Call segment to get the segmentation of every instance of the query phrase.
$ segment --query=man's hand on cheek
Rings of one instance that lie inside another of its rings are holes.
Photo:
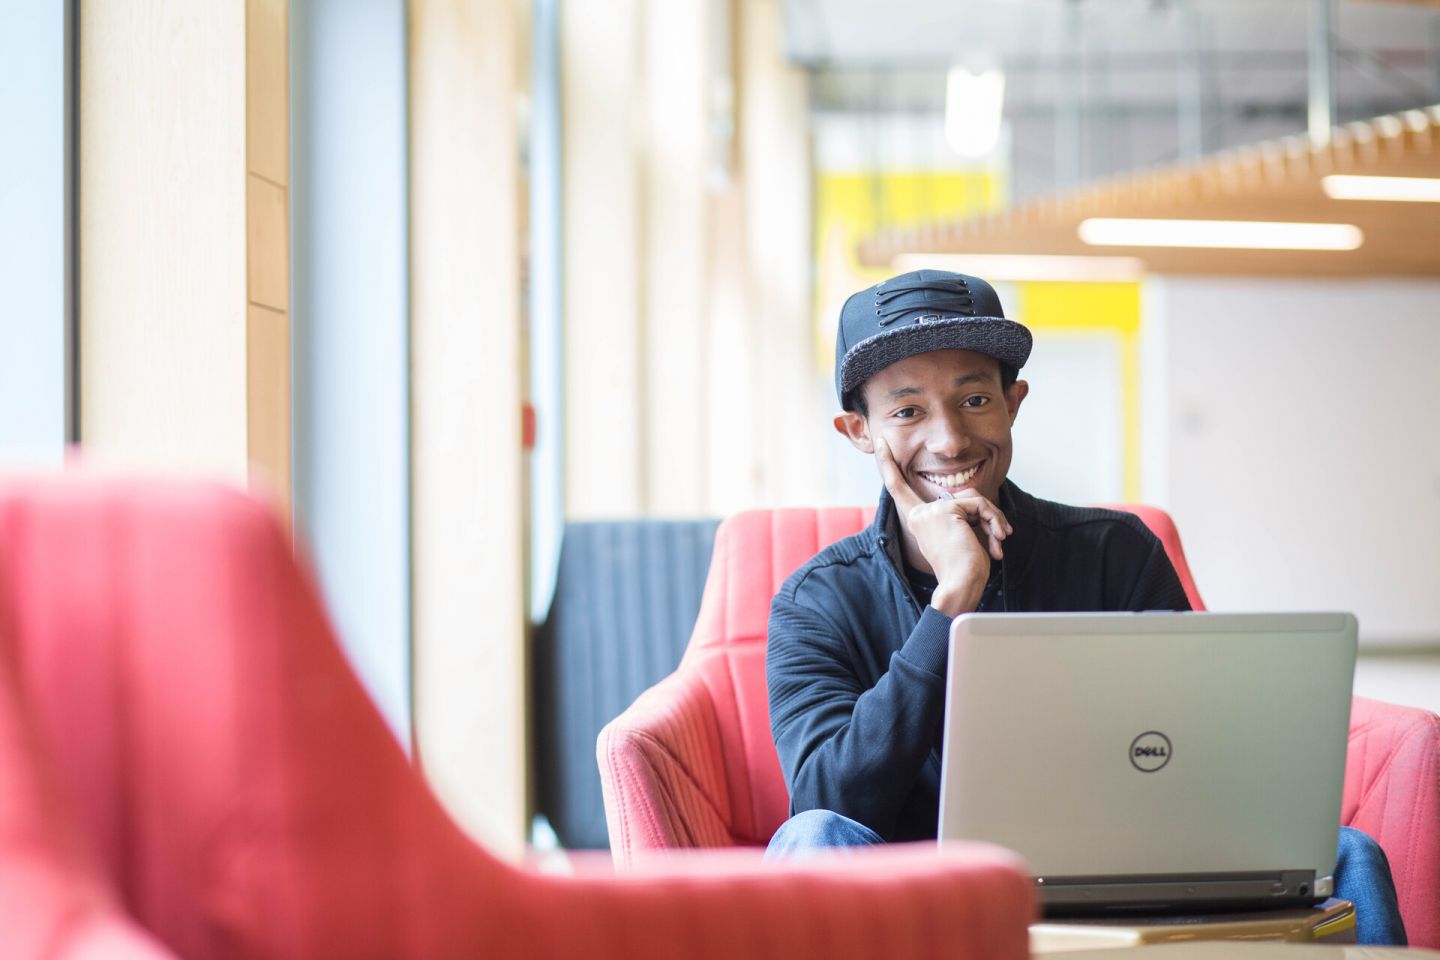
[[[999,508],[973,490],[964,490],[956,499],[939,499],[927,502],[910,486],[884,438],[876,437],[876,459],[885,485],[896,505],[900,519],[939,582],[930,604],[941,612],[951,617],[977,609],[990,573],[990,559],[1000,560],[1003,556],[1001,543],[1013,530]]]

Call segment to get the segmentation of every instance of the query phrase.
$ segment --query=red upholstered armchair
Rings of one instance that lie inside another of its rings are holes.
[[[770,600],[788,575],[826,545],[860,530],[873,517],[873,509],[829,508],[745,512],[732,517],[720,526],[698,621],[680,666],[602,730],[596,746],[613,854],[624,865],[652,849],[765,844],[788,814],[788,798],[770,732],[764,668],[766,631]],[[1413,946],[1440,947],[1440,718],[1428,712],[1356,698],[1353,709],[1343,811],[1344,822],[1367,831],[1387,851],[1399,894],[1401,908]],[[1137,514],[1163,543],[1195,610],[1204,610],[1173,522],[1166,512],[1146,505],[1114,506]]]
[[[960,956],[972,960],[1026,960],[1031,897],[1022,869],[1007,852],[980,844],[939,859],[930,849],[897,849],[853,860],[775,867],[742,850],[681,854],[631,876],[551,876],[501,862],[473,843],[451,822],[403,754],[340,653],[310,577],[296,565],[283,533],[264,507],[236,493],[208,485],[63,479],[0,484],[0,936],[6,958],[183,956],[189,958],[572,958]]]

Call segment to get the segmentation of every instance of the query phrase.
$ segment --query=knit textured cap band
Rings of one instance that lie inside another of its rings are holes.
[[[989,283],[977,277],[927,268],[897,276],[852,295],[842,307],[836,345],[836,393],[844,406],[850,393],[881,369],[910,356],[942,349],[965,349],[990,356],[1018,370],[1026,363],[1033,343],[1029,329],[1005,317],[997,294]]]

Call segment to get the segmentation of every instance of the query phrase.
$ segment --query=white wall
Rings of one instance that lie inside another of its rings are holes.
[[[1107,331],[1036,331],[1033,353],[1020,375],[1031,385],[1013,429],[1014,452],[1008,477],[1028,493],[1047,499],[1076,504],[1116,503],[1124,500],[1124,417],[1120,336]]]
[[[1147,498],[1173,511],[1199,588],[1212,610],[1345,609],[1360,617],[1362,643],[1440,643],[1440,436],[1434,420],[1440,411],[1439,281],[1244,280],[1225,278],[1152,278],[1147,281],[1147,358],[1163,361],[1162,375],[1146,381]]]

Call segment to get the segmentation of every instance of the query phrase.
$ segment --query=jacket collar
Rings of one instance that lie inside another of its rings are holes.
[[[901,531],[897,508],[888,490],[882,487],[880,498],[871,526],[871,531],[881,549],[896,565],[897,570],[901,569]]]
[[[1007,609],[1018,610],[1030,609],[1025,605],[1026,576],[1032,562],[1037,519],[1035,499],[1007,479],[1000,491],[1000,508],[1010,522],[1014,532],[1004,542],[1003,587]]]

